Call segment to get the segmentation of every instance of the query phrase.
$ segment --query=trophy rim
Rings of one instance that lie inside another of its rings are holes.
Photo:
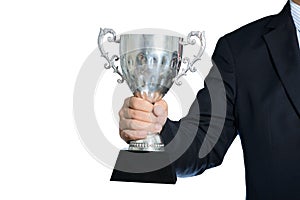
[[[148,37],[152,36],[156,36],[155,37],[159,36],[164,37],[169,37],[181,39],[183,40],[184,38],[184,36],[180,37],[175,35],[159,34],[155,34],[143,33],[124,33],[126,34],[121,34],[120,37],[123,36],[131,36],[129,35],[136,36],[142,36],[140,35],[146,36],[150,36]]]

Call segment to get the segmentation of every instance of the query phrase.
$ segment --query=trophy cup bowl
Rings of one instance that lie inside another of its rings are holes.
[[[204,32],[196,31],[190,32],[186,39],[177,36],[154,34],[121,34],[118,40],[115,32],[111,29],[102,29],[101,27],[98,39],[98,44],[101,56],[108,60],[104,67],[107,69],[113,68],[114,72],[120,75],[121,79],[117,80],[120,84],[125,80],[133,94],[135,96],[146,100],[153,104],[158,101],[161,100],[175,82],[178,85],[182,84],[179,78],[185,75],[188,71],[195,72],[194,62],[200,60],[205,48],[205,43]],[[146,138],[130,142],[128,150],[133,151],[159,152],[164,151],[164,145],[159,134],[157,133],[148,133]],[[184,45],[193,45],[197,42],[191,37],[197,37],[200,41],[201,48],[191,61],[188,57],[182,58],[183,48]],[[119,52],[120,56],[114,55],[109,57],[103,46],[104,38],[108,33],[111,37],[107,37],[108,42],[112,42],[119,43]],[[121,71],[119,69],[114,63],[120,59]],[[181,69],[181,63],[187,64],[185,68]]]

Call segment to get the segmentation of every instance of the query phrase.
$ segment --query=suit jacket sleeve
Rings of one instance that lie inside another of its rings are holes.
[[[172,155],[178,155],[177,159],[174,157],[177,176],[181,177],[197,175],[205,171],[206,169],[220,165],[227,151],[237,134],[236,128],[235,111],[236,86],[235,71],[235,64],[228,40],[225,36],[218,41],[212,58],[213,65],[205,80],[204,88],[199,91],[187,115],[179,121],[172,121],[168,119],[161,133],[162,138],[166,146],[166,150]],[[226,108],[224,113],[217,111],[212,112],[212,107],[217,107],[223,104]],[[210,151],[199,156],[200,148]],[[212,102],[217,105],[212,106]],[[182,147],[189,144],[186,148]]]

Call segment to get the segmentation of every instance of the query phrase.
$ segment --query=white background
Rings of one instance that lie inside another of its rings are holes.
[[[0,2],[0,56],[0,135],[0,199],[6,200],[11,199],[116,199],[183,199],[187,198],[208,199],[226,199],[239,200],[245,198],[244,173],[242,151],[239,138],[235,140],[228,152],[222,165],[216,168],[208,170],[200,176],[189,178],[179,179],[176,185],[163,185],[109,182],[111,170],[97,162],[83,147],[77,134],[72,111],[72,100],[75,81],[82,64],[87,57],[96,47],[96,40],[100,27],[112,27],[119,33],[140,28],[163,28],[186,34],[191,30],[205,30],[207,38],[207,53],[211,55],[219,37],[263,16],[278,13],[287,1],[281,0],[254,0],[250,1],[240,0],[215,1],[203,0],[165,1],[161,0],[141,1],[98,1],[60,1],[56,0],[48,1],[13,1]]]

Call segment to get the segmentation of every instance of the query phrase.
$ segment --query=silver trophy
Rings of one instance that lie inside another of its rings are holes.
[[[101,27],[98,39],[98,44],[101,55],[108,61],[104,66],[107,70],[111,68],[121,77],[118,81],[120,83],[126,81],[134,96],[144,99],[152,103],[154,103],[162,99],[171,87],[174,82],[178,85],[182,83],[179,79],[189,71],[194,72],[196,71],[194,64],[201,59],[205,49],[205,39],[204,32],[196,31],[190,32],[186,38],[168,35],[150,34],[122,34],[118,39],[114,30],[105,28],[104,30]],[[130,142],[128,150],[133,151],[164,151],[164,145],[158,133],[148,133],[147,138]],[[183,50],[183,46],[196,44],[196,40],[192,37],[197,37],[200,41],[200,49],[193,59],[186,57],[182,58]],[[103,45],[105,37],[109,43],[111,42],[119,43],[119,52],[120,56],[116,55],[109,57],[108,52],[105,51]],[[121,71],[115,63],[120,59]],[[180,70],[181,64],[182,63],[186,64],[186,67]]]

